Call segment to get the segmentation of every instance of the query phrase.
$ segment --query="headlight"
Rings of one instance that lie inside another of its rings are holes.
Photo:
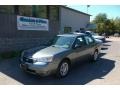
[[[34,63],[39,62],[52,62],[53,57],[42,57],[40,58],[33,58],[34,62]]]

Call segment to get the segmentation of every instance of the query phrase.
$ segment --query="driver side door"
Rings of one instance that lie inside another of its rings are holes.
[[[87,46],[84,36],[79,36],[81,37],[77,37],[75,42],[73,46],[73,57],[71,58],[75,58],[75,61],[84,60],[87,55]]]

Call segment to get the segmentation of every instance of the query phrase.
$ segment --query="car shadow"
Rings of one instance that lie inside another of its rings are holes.
[[[99,56],[100,57],[104,56],[106,53],[100,53]]]
[[[0,72],[1,72],[12,78],[21,83],[27,85],[83,85],[88,83],[92,81],[92,80],[99,79],[104,79],[104,76],[108,74],[109,74],[109,73],[115,66],[115,61],[108,59],[104,58],[100,58],[100,60],[96,62],[90,63],[88,60],[84,62],[75,64],[71,70],[68,76],[62,79],[53,78],[53,76],[43,77],[38,76],[30,74],[28,74],[22,71],[19,66],[18,58],[11,60],[5,60],[0,61]],[[104,54],[105,53],[101,54],[104,55]],[[12,83],[11,84],[12,86]]]
[[[105,47],[102,47],[101,50],[107,50],[109,48]]]
[[[110,45],[111,47],[110,43],[103,43],[102,48],[101,46],[101,50],[107,50]]]

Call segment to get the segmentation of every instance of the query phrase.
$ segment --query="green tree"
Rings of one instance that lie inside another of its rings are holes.
[[[107,32],[106,29],[108,28],[109,20],[107,19],[107,15],[105,13],[101,13],[97,15],[93,21],[94,25],[95,23],[97,27],[96,28],[97,33],[101,34]],[[106,26],[107,24],[107,28]]]
[[[115,29],[116,32],[120,33],[120,17],[116,17],[114,21]]]
[[[120,18],[116,18],[115,20],[113,19],[108,19],[106,14],[105,13],[101,13],[97,15],[93,21],[94,25],[95,23],[97,27],[96,30],[99,34],[106,33],[108,35],[116,33],[114,32],[116,31],[120,31]]]
[[[101,13],[97,15],[91,23],[96,24],[96,30],[95,31],[100,34],[105,33],[109,35],[113,34],[117,32],[118,33],[120,33],[120,17],[116,17],[115,19],[108,19],[106,14],[105,13]]]
[[[104,23],[107,19],[107,15],[104,13],[100,13],[95,17],[96,18],[92,21],[97,24],[98,23]]]

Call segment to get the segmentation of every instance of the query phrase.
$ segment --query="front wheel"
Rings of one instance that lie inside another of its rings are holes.
[[[59,65],[59,66],[57,70],[57,74],[56,74],[58,78],[62,78],[68,75],[70,67],[70,65],[68,61],[66,60],[62,61]]]

